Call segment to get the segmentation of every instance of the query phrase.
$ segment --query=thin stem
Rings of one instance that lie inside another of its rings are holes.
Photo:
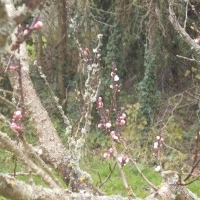
[[[148,185],[152,188],[157,191],[159,189],[151,182],[147,179],[147,178],[142,172],[137,165],[136,161],[132,158],[128,150],[128,148],[127,148],[125,143],[123,141],[122,143],[124,148],[128,155],[130,160],[140,175]]]
[[[125,189],[126,189],[127,193],[129,196],[129,197],[134,196],[132,197],[136,197],[136,196],[133,192],[128,184],[128,183],[125,173],[123,169],[123,167],[120,162],[119,162],[117,158],[118,158],[118,154],[119,155],[117,150],[116,148],[116,144],[113,140],[112,143],[113,153],[118,167],[120,172],[120,174],[122,181],[123,184]],[[130,191],[131,189],[131,193]]]
[[[187,0],[186,6],[185,15],[184,28],[185,30],[186,28],[186,27],[188,15],[187,12],[188,14],[188,2]]]
[[[195,150],[194,154],[193,163],[189,173],[188,174],[184,180],[185,181],[187,181],[192,175],[195,169],[198,165],[200,163],[200,159],[198,159],[199,149],[199,143],[200,137],[200,133],[197,133],[195,145]]]
[[[105,178],[103,182],[101,181],[101,184],[100,184],[99,188],[101,188],[110,179],[112,174],[113,174],[114,170],[115,170],[117,163],[116,161],[113,168],[111,168],[111,165],[109,164],[109,169],[110,169],[110,172],[107,177]],[[101,180],[101,179],[100,180]]]

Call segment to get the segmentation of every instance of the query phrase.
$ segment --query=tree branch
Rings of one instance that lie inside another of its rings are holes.
[[[17,146],[15,142],[10,139],[6,134],[0,131],[0,140],[3,144],[5,148],[6,149],[11,152],[18,158],[26,165],[29,164],[29,167],[44,180],[44,182],[52,187],[59,187],[51,177],[44,171],[40,168],[33,162],[29,159],[28,162],[26,157],[23,151]]]
[[[54,199],[71,200],[75,199],[78,200],[129,200],[126,198],[124,198],[120,196],[114,196],[116,195],[110,196],[95,196],[92,194],[85,193],[85,194],[67,192],[66,190],[56,188],[52,189],[46,188],[39,186],[32,186],[25,183],[21,181],[19,181],[12,177],[8,175],[2,174],[0,174],[0,194],[7,198],[11,199],[12,200],[25,200],[29,199],[36,200],[56,200]]]
[[[16,109],[16,106],[11,102],[5,98],[1,96],[0,97],[0,102],[4,104],[8,107],[13,110]]]
[[[168,0],[169,6],[169,20],[174,28],[183,38],[188,45],[193,49],[198,52],[200,51],[200,47],[190,36],[185,30],[185,29],[181,27],[177,19],[175,12],[174,12],[172,7],[173,5],[172,0]]]

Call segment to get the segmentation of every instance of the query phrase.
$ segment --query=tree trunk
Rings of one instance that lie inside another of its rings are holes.
[[[58,49],[58,70],[57,79],[60,97],[61,101],[65,99],[66,97],[66,86],[64,80],[64,76],[67,72],[67,32],[68,6],[68,0],[59,0],[58,5],[58,21],[59,35],[58,40],[59,42],[57,47]]]

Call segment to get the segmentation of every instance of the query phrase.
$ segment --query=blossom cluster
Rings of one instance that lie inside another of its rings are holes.
[[[159,154],[160,150],[163,145],[164,139],[161,135],[157,135],[156,138],[156,140],[153,144],[153,155],[157,157],[159,156]],[[157,165],[154,170],[157,172],[160,172],[162,168],[161,167],[160,165]]]
[[[12,117],[12,123],[10,125],[11,129],[15,131],[16,132],[18,136],[22,136],[23,131],[22,128],[21,123],[22,115],[22,111],[20,110],[16,110],[18,111],[15,111]]]
[[[122,167],[126,165],[129,161],[129,158],[125,155],[120,155],[117,157],[117,161],[121,164]],[[110,147],[105,153],[104,151],[103,158],[108,159],[112,158],[113,156],[114,158],[114,151],[112,147]]]
[[[112,157],[113,155],[113,148],[111,146],[107,151],[103,153],[103,158],[108,159]]]
[[[111,104],[110,108],[105,108],[104,105],[103,98],[100,96],[97,98],[96,107],[98,113],[100,117],[100,121],[97,126],[100,129],[104,129],[107,134],[110,138],[112,140],[115,142],[120,142],[121,137],[120,134],[122,128],[126,123],[126,117],[127,117],[124,111],[121,107],[120,112],[117,107],[116,96],[119,91],[120,93],[120,89],[121,85],[119,83],[120,78],[117,74],[117,69],[114,64],[112,69],[111,76],[111,81],[110,88],[112,91],[112,97]],[[114,155],[113,150],[113,148],[109,148],[103,155],[103,158],[108,159],[112,158],[110,157],[115,157],[118,163],[119,162],[120,163],[122,167],[128,163],[129,162],[129,158],[125,155]],[[114,153],[117,154],[119,153]]]
[[[14,71],[18,69],[18,66],[13,65],[9,65],[11,66],[8,66],[7,70],[12,71]]]
[[[120,163],[122,167],[124,166],[129,162],[129,158],[125,155],[122,155],[117,158],[117,159],[119,163]]]
[[[156,142],[153,143],[153,148],[156,153],[158,151],[160,147],[162,147],[164,139],[164,138],[158,135],[157,137],[156,135]],[[156,155],[155,152],[154,155]]]
[[[97,127],[101,129],[105,128],[108,135],[114,140],[119,141],[118,131],[115,130],[115,126],[112,123],[110,117],[110,113],[111,113],[110,109],[105,109],[104,111],[104,104],[102,98],[103,97],[98,97],[97,102],[97,108],[98,112],[101,117],[101,119],[97,126]],[[126,121],[125,120],[126,118],[126,114],[124,112],[120,111],[117,117],[116,122],[116,126],[117,126],[121,127],[125,125]]]
[[[158,165],[153,169],[157,172],[160,172],[161,171],[161,167],[162,166]]]
[[[19,48],[19,47],[25,40],[29,38],[29,37],[32,33],[35,30],[39,30],[43,28],[43,24],[41,20],[37,17],[33,20],[33,21],[31,25],[29,25],[27,24],[24,28],[20,23],[17,28],[17,32],[15,33],[16,39],[16,41],[12,44],[11,49],[11,50],[15,50]]]
[[[33,30],[39,30],[43,28],[43,24],[41,20],[37,19],[34,23],[33,26],[30,27],[28,26],[27,25],[23,32],[24,37],[25,36],[29,36],[30,32]]]
[[[111,75],[112,83],[110,85],[110,89],[111,89],[115,92],[120,92],[121,85],[118,83],[120,79],[118,75],[117,74],[117,69],[118,68],[114,67],[112,69]]]

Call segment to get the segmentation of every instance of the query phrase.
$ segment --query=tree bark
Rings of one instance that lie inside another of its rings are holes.
[[[22,78],[21,76],[22,82],[22,87],[24,95],[24,102],[26,110],[26,114],[29,115],[36,129],[36,134],[39,140],[39,144],[43,152],[42,156],[44,157],[46,162],[50,163],[56,169],[63,161],[63,157],[68,154],[60,139],[51,121],[47,112],[43,106],[38,96],[37,95],[29,75],[29,67],[28,56],[25,44],[21,44],[19,54],[15,52],[16,56],[20,61],[21,66],[22,66],[21,70]],[[18,84],[18,74],[15,72],[9,72],[9,78],[12,86],[14,90],[18,90],[19,85]]]
[[[34,185],[32,186],[25,183],[21,181],[19,181],[12,177],[8,175],[2,174],[0,174],[0,192],[3,196],[12,200],[54,200],[58,199],[63,200],[74,200],[72,199],[79,200],[127,200],[129,199],[119,196],[115,195],[107,196],[95,196],[92,194],[86,193],[80,194],[82,193],[73,193],[66,190],[61,189],[57,188],[51,189],[39,186]]]
[[[56,200],[54,199],[71,200],[75,199],[78,200],[128,200],[128,198],[121,197],[116,195],[106,196],[98,196],[91,193],[73,193],[66,190],[61,189],[57,188],[53,189],[46,188],[39,186],[31,186],[21,181],[19,181],[12,177],[4,174],[0,174],[0,194],[12,200],[30,200],[28,199],[37,200]],[[153,193],[144,199],[147,200],[173,200],[171,199],[182,200],[186,199],[189,200],[199,200],[199,198],[188,190],[188,189],[183,186],[179,186],[177,183],[178,179],[178,173],[171,171],[167,171],[162,173],[163,179],[163,183],[159,189],[159,190]],[[140,198],[132,198],[132,200],[140,200]]]

